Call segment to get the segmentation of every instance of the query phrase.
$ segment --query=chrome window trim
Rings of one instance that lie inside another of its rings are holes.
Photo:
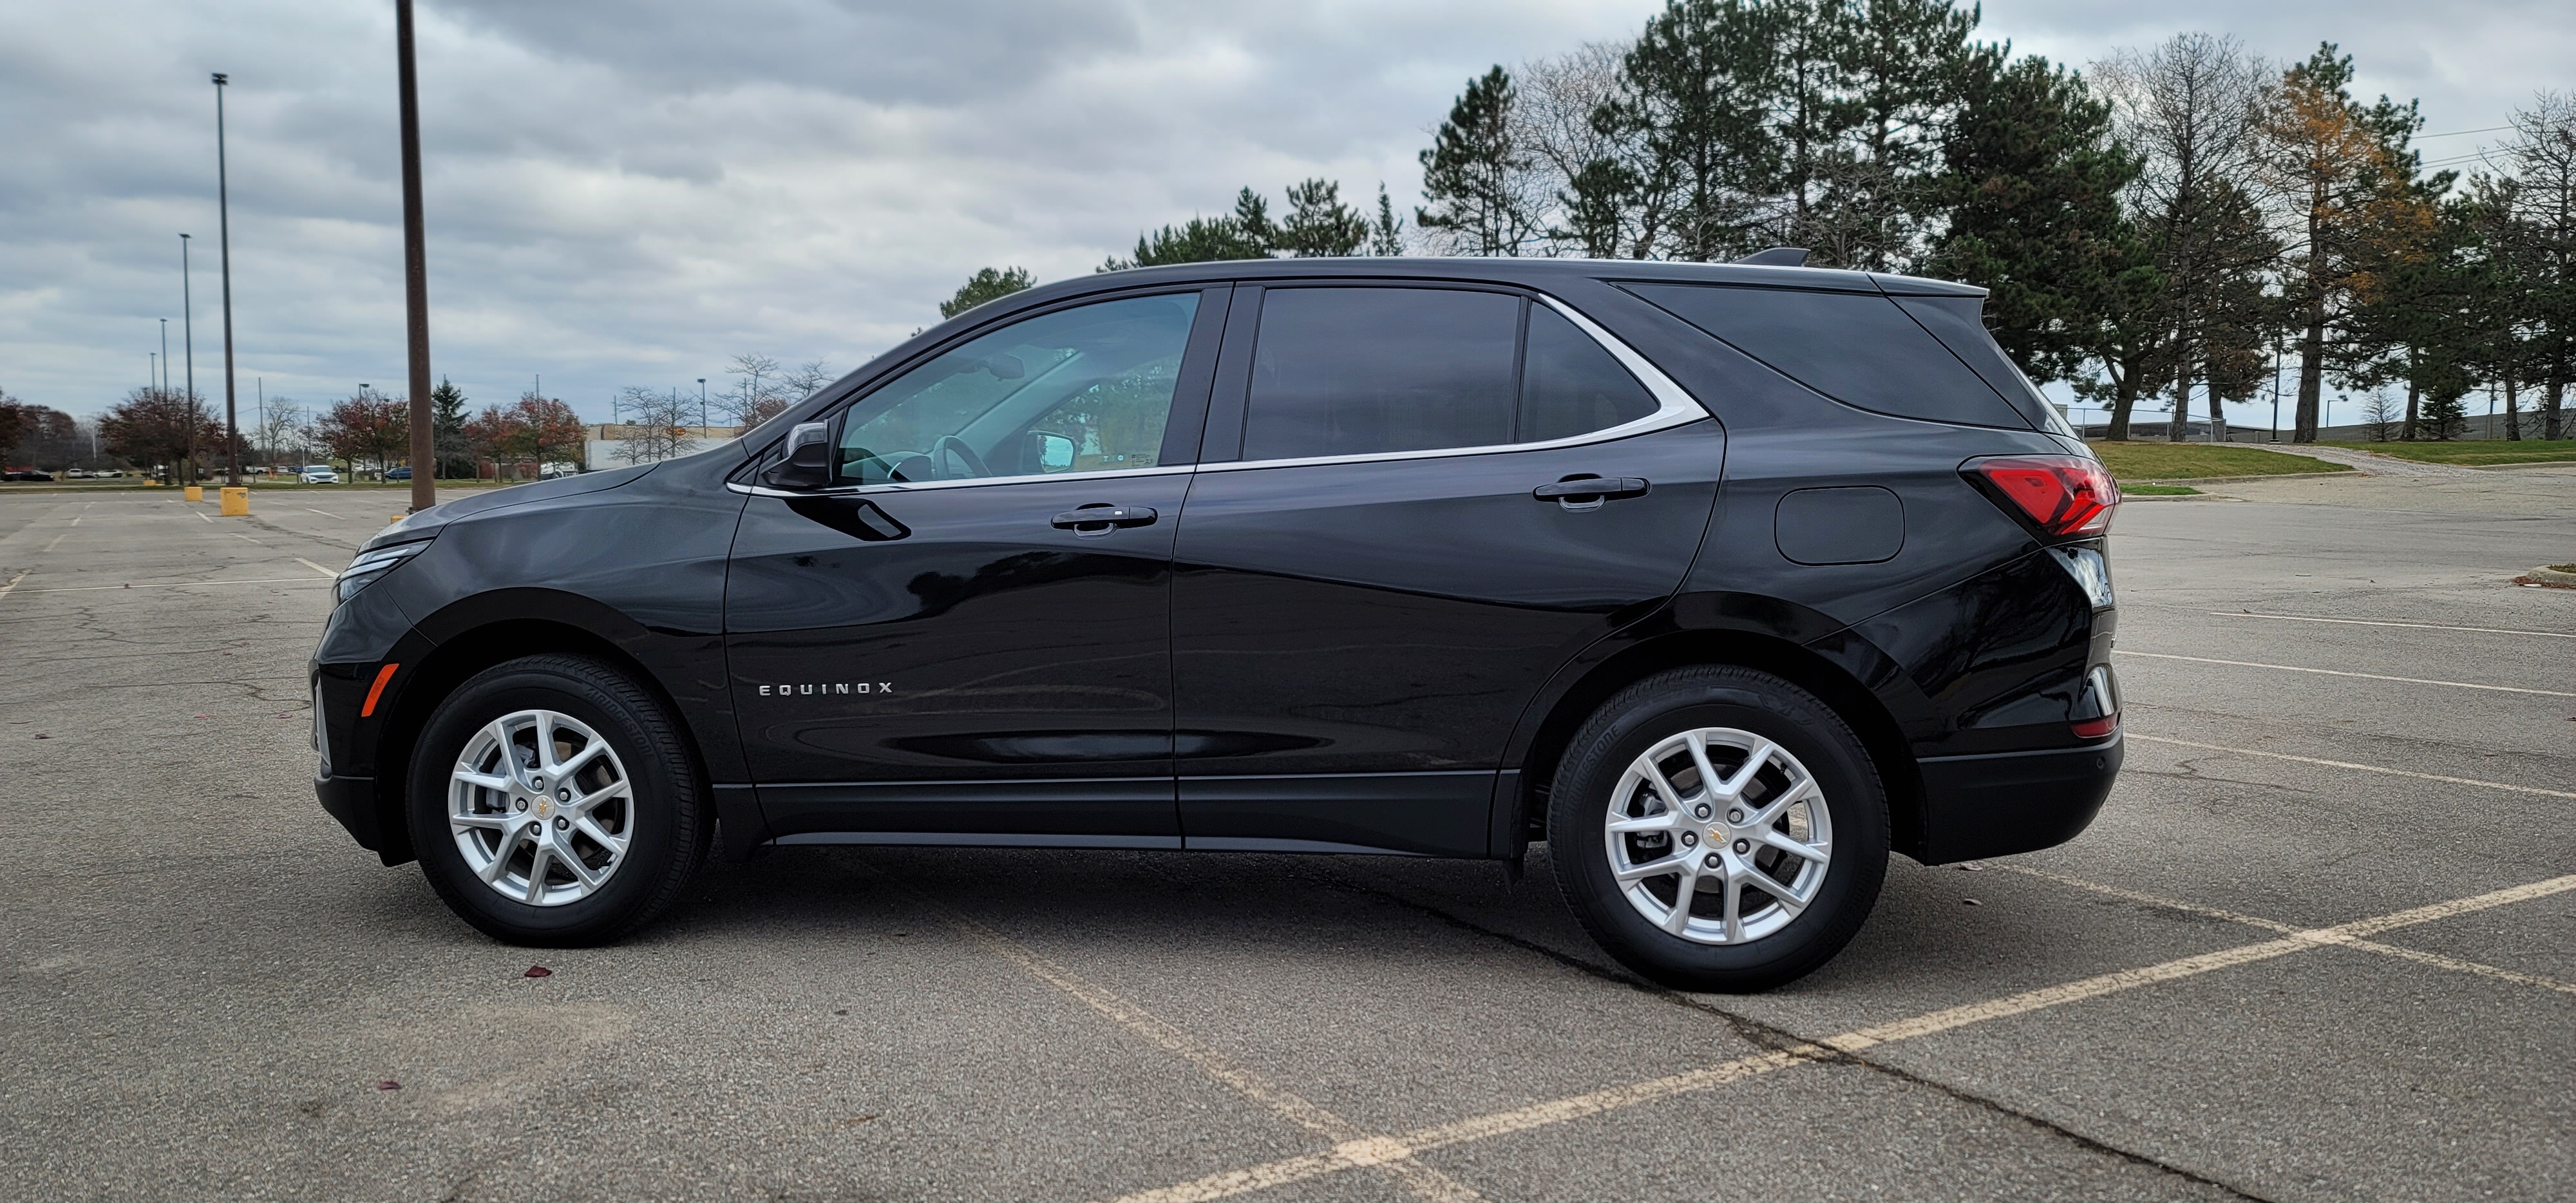
[[[878,495],[1036,482],[1130,478],[1186,474],[1196,470],[1191,464],[1153,468],[1032,474],[942,481],[903,482],[840,486],[809,490],[790,490],[742,482],[729,482],[726,487],[730,491],[750,496],[791,499],[825,497]]]
[[[1196,464],[1196,471],[1211,472],[1439,458],[1559,449],[1613,441],[1710,419],[1711,415],[1691,395],[1634,350],[1588,318],[1550,295],[1531,294],[1594,340],[1645,386],[1658,405],[1654,414],[1626,423],[1559,439],[1533,442],[1326,456]]]
[[[1645,386],[1658,405],[1655,413],[1630,422],[1564,438],[1534,442],[1313,457],[1206,463],[1139,469],[846,486],[812,490],[785,490],[733,481],[726,488],[748,496],[790,499],[816,497],[857,496],[1075,479],[1109,479],[1355,463],[1384,462],[1559,449],[1614,441],[1710,419],[1711,415],[1688,392],[1627,345],[1592,320],[1550,295],[1528,294],[1561,315],[1594,340]]]

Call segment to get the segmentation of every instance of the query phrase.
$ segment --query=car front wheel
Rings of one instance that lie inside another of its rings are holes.
[[[408,796],[409,825],[425,874],[451,910],[487,935],[512,943],[557,946],[605,943],[652,920],[676,901],[711,845],[712,815],[702,798],[686,745],[660,703],[639,684],[608,664],[583,657],[550,655],[511,660],[470,678],[437,706],[414,749]]]
[[[1637,682],[1606,702],[1571,741],[1552,785],[1548,830],[1550,854],[1560,888],[1583,925],[1614,958],[1654,980],[1685,989],[1745,992],[1769,989],[1809,973],[1841,950],[1873,908],[1884,875],[1888,838],[1885,793],[1874,766],[1848,725],[1818,698],[1779,676],[1729,665],[1677,669]]]

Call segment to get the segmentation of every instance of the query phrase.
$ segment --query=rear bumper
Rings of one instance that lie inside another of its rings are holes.
[[[373,777],[334,776],[325,771],[317,774],[314,784],[317,795],[323,809],[342,824],[362,847],[381,853],[383,847],[376,804],[375,783]]]
[[[2124,736],[2116,735],[2105,743],[2070,749],[1921,759],[1918,763],[1924,787],[1924,846],[1921,863],[1938,864],[2033,851],[2061,844],[2081,833],[2098,813],[2122,764]]]

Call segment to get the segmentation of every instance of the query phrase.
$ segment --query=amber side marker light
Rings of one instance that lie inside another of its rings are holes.
[[[2030,520],[2046,535],[2057,537],[2098,535],[2107,532],[2120,499],[2116,484],[2106,469],[2092,458],[2069,456],[2016,456],[1979,459],[1964,465],[1962,471],[1985,485],[1988,492]]]
[[[362,706],[360,718],[371,717],[384,690],[399,666],[395,663],[386,663],[378,672]]]

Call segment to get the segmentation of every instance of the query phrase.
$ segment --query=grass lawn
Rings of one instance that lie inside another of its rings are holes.
[[[2533,440],[2509,441],[2487,440],[2440,442],[2419,441],[2360,444],[2353,445],[2358,449],[2415,461],[2470,466],[2519,463],[2576,461],[2576,438],[2551,441]]]
[[[2176,496],[2199,495],[2201,491],[2187,486],[2143,483],[2122,483],[2120,490],[2124,496]]]
[[[2223,444],[2114,442],[2103,441],[2089,444],[2118,481],[2185,479],[2215,477],[2342,472],[2352,470],[2345,466],[2297,455]]]

